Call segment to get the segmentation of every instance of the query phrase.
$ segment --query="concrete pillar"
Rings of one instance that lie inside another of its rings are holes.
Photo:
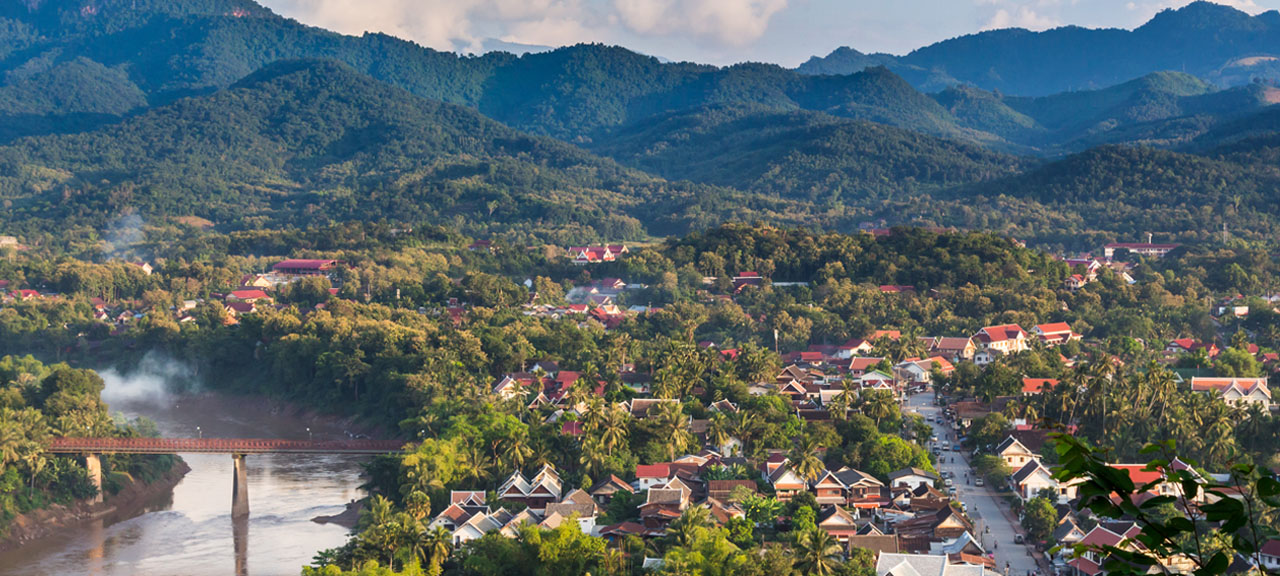
[[[240,518],[249,516],[249,505],[247,483],[247,469],[245,463],[245,456],[242,454],[233,454],[234,470],[233,478],[232,513],[232,518]]]
[[[235,570],[234,574],[237,576],[248,576],[247,559],[247,551],[249,524],[249,519],[247,515],[233,518],[233,543],[235,559]]]
[[[92,483],[97,490],[95,495],[92,500],[94,504],[103,502],[102,485],[102,474],[100,456],[97,454],[86,454],[85,456],[87,469]]]

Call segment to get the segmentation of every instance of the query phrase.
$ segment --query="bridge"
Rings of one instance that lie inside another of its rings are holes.
[[[84,455],[93,484],[99,489],[94,501],[101,502],[101,454],[158,454],[213,453],[231,454],[234,462],[232,505],[232,518],[248,517],[249,512],[245,456],[251,454],[343,454],[374,455],[400,452],[404,444],[398,441],[362,440],[340,441],[287,440],[281,439],[164,438],[54,438],[46,450],[52,453]]]

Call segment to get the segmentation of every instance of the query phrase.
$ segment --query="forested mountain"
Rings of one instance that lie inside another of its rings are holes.
[[[1104,144],[1121,143],[1168,147],[1182,146],[1222,123],[1231,132],[1231,121],[1267,108],[1280,99],[1280,89],[1262,84],[1255,84],[1220,90],[1188,74],[1173,72],[1157,72],[1125,83],[1099,90],[1069,92],[1041,97],[1011,97],[969,86],[955,86],[934,95],[935,99],[949,111],[959,124],[998,137],[1009,145],[1044,154],[1077,151]]]
[[[1082,230],[1107,230],[1119,236],[1135,239],[1148,232],[1183,241],[1215,240],[1225,222],[1232,234],[1252,240],[1271,241],[1280,213],[1275,197],[1280,188],[1280,174],[1273,166],[1239,163],[1240,157],[1207,157],[1139,147],[1103,146],[1037,168],[1017,176],[961,187],[942,196],[950,200],[996,207],[1008,217],[1003,222],[1009,232],[1070,245],[1069,237]],[[1056,230],[1035,229],[1036,213],[1047,211],[1062,219],[1055,224]]]
[[[1272,11],[1254,17],[1231,7],[1200,1],[1177,10],[1167,9],[1136,30],[1092,29],[1070,26],[1039,32],[1017,29],[995,30],[943,41],[899,57],[878,54],[868,57],[852,49],[840,48],[824,58],[815,57],[797,69],[808,74],[849,74],[873,65],[887,66],[925,91],[938,91],[959,82],[1021,96],[1040,96],[1075,90],[1104,88],[1160,70],[1181,70],[1221,86],[1244,85],[1256,77],[1278,78],[1280,69],[1280,12]]]
[[[330,62],[292,61],[269,66],[220,93],[180,101],[146,112],[117,125],[82,134],[30,138],[0,149],[0,193],[10,208],[5,215],[10,227],[83,223],[101,228],[119,214],[134,211],[148,217],[195,217],[230,229],[305,225],[356,219],[451,223],[480,232],[492,221],[508,232],[535,230],[543,236],[581,241],[593,238],[637,238],[648,233],[687,228],[701,214],[700,203],[724,203],[732,193],[707,187],[669,184],[552,139],[525,135],[462,107],[421,99]],[[751,201],[733,201],[748,219]]]
[[[1112,141],[1174,146],[1212,127],[1214,110],[1245,110],[1277,99],[1262,86],[1221,93],[1185,74],[1158,74],[1114,88],[1033,99],[952,87],[956,80],[931,68],[928,75],[947,89],[931,98],[910,85],[921,85],[920,74],[883,55],[855,56],[860,62],[889,64],[848,75],[809,76],[773,65],[743,64],[724,68],[686,63],[667,63],[617,47],[582,45],[518,57],[500,52],[472,58],[436,51],[384,35],[344,36],[282,18],[248,0],[96,1],[46,0],[5,5],[0,16],[0,72],[0,138],[79,130],[182,97],[222,89],[265,65],[283,59],[325,58],[344,62],[359,71],[423,97],[469,106],[511,127],[572,142],[595,142],[619,127],[709,106],[725,104],[761,105],[781,111],[806,110],[881,123],[1020,153],[1054,154]],[[1178,19],[1197,18],[1212,27],[1225,8],[1179,10]]]
[[[975,145],[962,144],[888,126],[805,111],[782,112],[760,106],[731,106],[725,105],[671,114],[620,129],[606,137],[593,150],[645,171],[671,179],[684,179],[823,204],[858,202],[938,189],[1013,174],[1028,163],[1022,159],[991,152]]]

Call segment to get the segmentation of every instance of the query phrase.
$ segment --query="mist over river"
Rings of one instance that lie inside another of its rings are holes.
[[[305,455],[252,455],[247,457],[250,516],[247,523],[233,524],[231,511],[233,457],[221,454],[182,454],[192,471],[173,489],[141,508],[74,527],[0,555],[0,576],[142,575],[217,576],[230,575],[295,575],[319,550],[342,545],[349,531],[340,525],[312,523],[312,517],[342,513],[347,502],[361,497],[362,465],[369,456]],[[164,394],[155,384],[104,372],[108,388],[104,394],[113,413],[151,418],[165,437],[279,438],[307,440],[309,433],[317,440],[345,438],[344,426],[329,420],[288,414],[266,400],[208,394],[179,396]],[[157,382],[172,374],[157,374]]]

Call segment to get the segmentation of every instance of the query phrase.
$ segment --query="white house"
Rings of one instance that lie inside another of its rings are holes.
[[[1193,377],[1191,384],[1192,391],[1213,393],[1221,397],[1223,401],[1230,405],[1241,404],[1259,404],[1265,409],[1270,409],[1271,396],[1266,378],[1209,378]]]
[[[1049,490],[1058,494],[1058,503],[1066,503],[1075,498],[1076,488],[1075,484],[1061,485],[1052,477],[1051,471],[1038,460],[1034,460],[1029,462],[1012,475],[1011,479],[1015,491],[1022,500],[1026,501],[1036,497],[1043,490]]]
[[[914,489],[922,485],[933,486],[938,478],[935,474],[921,469],[912,467],[913,468],[906,468],[890,473],[888,477],[891,487],[906,487]]]

